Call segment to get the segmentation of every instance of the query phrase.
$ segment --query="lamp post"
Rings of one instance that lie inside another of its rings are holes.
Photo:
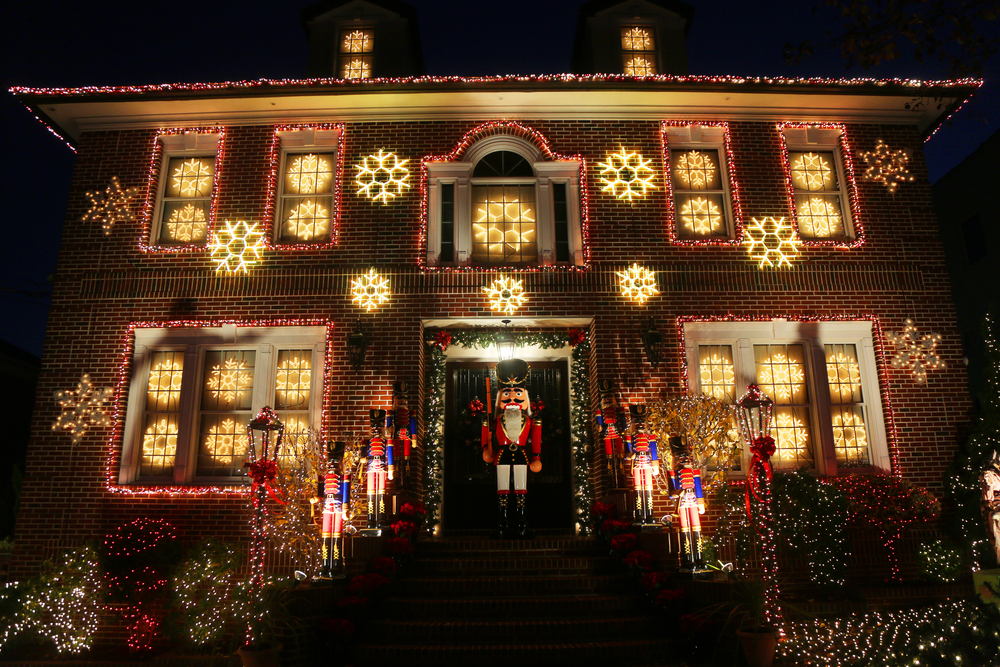
[[[650,316],[648,328],[642,335],[647,360],[654,369],[658,367],[661,357],[664,339],[664,335],[656,329],[654,318]]]
[[[272,484],[278,472],[278,458],[282,445],[284,426],[270,406],[264,406],[247,426],[248,444],[247,452],[248,460],[248,473],[252,481],[253,525],[250,560],[251,576],[251,585],[259,590],[263,583],[264,545],[265,534],[264,517],[266,510],[266,499],[269,493],[274,496]],[[254,435],[260,432],[259,441]]]

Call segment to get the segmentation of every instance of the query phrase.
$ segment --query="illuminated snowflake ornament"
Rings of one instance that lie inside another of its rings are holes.
[[[758,268],[763,269],[767,267],[775,268],[792,267],[791,260],[797,258],[801,242],[788,222],[783,218],[776,218],[768,216],[761,219],[753,218],[752,224],[747,227],[745,243],[749,256],[758,264]]]
[[[256,223],[251,224],[244,221],[231,222],[224,221],[225,228],[216,232],[210,246],[211,256],[216,263],[216,272],[236,273],[240,272],[248,273],[248,267],[258,262],[261,257],[260,252],[265,248],[264,234],[258,228]]]
[[[815,153],[803,153],[791,164],[791,173],[793,181],[796,187],[810,191],[824,190],[827,185],[833,182],[833,168],[823,155]]]
[[[362,194],[372,201],[381,201],[383,205],[388,204],[388,200],[401,195],[404,189],[412,187],[409,182],[409,170],[406,166],[408,159],[402,161],[393,153],[380,149],[377,154],[369,155],[363,158],[362,164],[354,166],[357,171],[355,182],[358,187],[357,194]]]
[[[643,158],[641,154],[634,152],[626,152],[623,147],[620,153],[608,154],[608,162],[598,162],[598,166],[602,167],[600,174],[600,179],[604,186],[601,191],[609,191],[614,196],[620,199],[627,199],[640,198],[646,196],[647,190],[657,187],[651,182],[655,175],[653,170],[648,166],[653,160]]]
[[[91,206],[82,218],[82,222],[100,222],[105,235],[110,235],[113,224],[117,222],[134,221],[136,218],[130,207],[131,202],[139,193],[140,187],[122,188],[117,176],[113,176],[104,192],[96,191],[89,191],[84,194],[91,200]]]
[[[187,242],[203,239],[207,232],[207,221],[203,210],[189,203],[182,207],[175,209],[165,222],[169,238],[173,240]]]
[[[509,277],[500,276],[488,286],[484,288],[492,310],[502,312],[506,315],[512,315],[523,305],[527,302],[527,297],[524,292],[522,282]]]
[[[714,180],[716,167],[710,156],[702,152],[693,150],[688,152],[681,153],[676,156],[677,163],[675,172],[682,183],[690,189],[703,189]]]
[[[351,287],[352,302],[369,312],[383,304],[388,302],[390,294],[388,279],[382,276],[372,267],[367,273],[353,280]]]
[[[330,218],[329,211],[319,203],[310,199],[305,199],[298,203],[290,212],[285,224],[286,233],[299,240],[308,241],[314,238],[325,238],[329,232],[330,224]]]
[[[890,194],[895,194],[898,184],[904,182],[913,182],[914,178],[908,171],[908,156],[904,150],[891,151],[880,138],[874,150],[860,153],[860,157],[867,163],[864,175],[865,180],[880,182],[887,188]]]
[[[902,333],[886,332],[887,342],[896,350],[891,363],[892,367],[898,369],[905,368],[911,372],[917,384],[926,384],[928,370],[934,370],[945,367],[944,361],[940,359],[936,351],[936,347],[941,340],[941,336],[935,333],[925,334],[919,337],[917,328],[911,319],[906,318]]]
[[[114,389],[110,387],[100,388],[94,387],[89,374],[83,374],[75,389],[55,392],[55,399],[63,411],[52,426],[52,430],[64,429],[71,431],[71,439],[73,444],[80,442],[90,426],[109,426],[112,420],[104,411],[104,405],[113,395]]]
[[[680,217],[685,230],[698,236],[705,236],[722,232],[724,219],[721,209],[712,200],[701,197],[695,197],[685,202],[681,208]]]
[[[210,194],[212,182],[212,164],[197,158],[192,158],[185,161],[173,171],[172,176],[173,187],[178,191],[182,197],[204,197]]]
[[[294,192],[298,194],[311,194],[324,191],[333,174],[329,161],[323,157],[312,154],[305,154],[295,158],[288,168],[287,175],[290,184]]]
[[[635,263],[626,270],[615,273],[619,279],[619,286],[623,297],[636,302],[640,305],[644,304],[646,300],[658,294],[657,282],[655,272]]]
[[[222,364],[213,366],[206,382],[212,396],[228,403],[234,402],[238,396],[245,394],[248,388],[252,383],[252,376],[248,371],[245,361],[232,358],[227,358]]]

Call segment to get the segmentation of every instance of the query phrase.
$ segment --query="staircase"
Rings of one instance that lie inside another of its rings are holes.
[[[354,656],[356,665],[413,666],[524,667],[592,664],[625,665],[659,664],[668,658],[669,641],[658,638],[662,631],[657,618],[649,615],[632,576],[593,539],[558,536],[539,537],[533,540],[500,541],[465,533],[457,536],[420,542],[409,573],[395,582],[392,597],[379,606],[384,613],[361,637]]]

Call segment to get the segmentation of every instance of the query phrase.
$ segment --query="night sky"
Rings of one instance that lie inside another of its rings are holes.
[[[297,12],[313,2],[226,2],[211,0],[193,3],[115,1],[65,3],[21,0],[7,3],[0,17],[3,90],[13,86],[62,87],[305,77],[306,41]],[[5,241],[0,246],[0,339],[40,356],[51,289],[48,276],[54,271],[75,155],[8,93],[2,93],[2,151]],[[443,0],[414,0],[428,75],[556,74],[569,71],[579,1],[562,0],[490,2]],[[807,39],[822,43],[832,16],[824,6],[814,13],[812,3],[713,2],[690,0],[697,9],[687,43],[690,73],[708,75],[948,78],[945,66],[902,59],[870,72],[846,69],[837,51],[821,51],[798,67],[785,64],[782,44]],[[985,73],[986,83],[975,96],[925,147],[933,182],[955,166],[1000,127],[1000,56],[993,56]],[[1000,24],[988,26],[996,34]]]

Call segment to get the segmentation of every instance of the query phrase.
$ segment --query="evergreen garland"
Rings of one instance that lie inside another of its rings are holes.
[[[441,344],[432,339],[427,341],[428,353],[426,370],[428,391],[425,403],[425,505],[432,511],[427,524],[432,527],[440,522],[441,515],[441,493],[443,481],[444,430],[446,372],[446,355]],[[592,505],[593,497],[587,457],[589,437],[589,422],[587,418],[590,402],[590,386],[589,367],[590,345],[589,338],[585,337],[574,346],[570,361],[570,382],[572,402],[571,423],[571,438],[574,492],[577,516],[581,517]],[[494,345],[496,328],[448,330],[450,343],[473,349],[486,349]],[[561,332],[530,332],[517,334],[518,345],[550,349],[563,348],[569,341],[568,334]],[[586,524],[580,520],[581,531],[586,531]]]
[[[845,495],[833,485],[825,484],[805,470],[798,470],[792,473],[775,476],[773,491],[775,497],[777,528],[784,541],[794,549],[804,553],[808,561],[810,579],[814,584],[827,588],[841,587],[846,583],[849,554],[849,549],[845,534],[848,507]]]

